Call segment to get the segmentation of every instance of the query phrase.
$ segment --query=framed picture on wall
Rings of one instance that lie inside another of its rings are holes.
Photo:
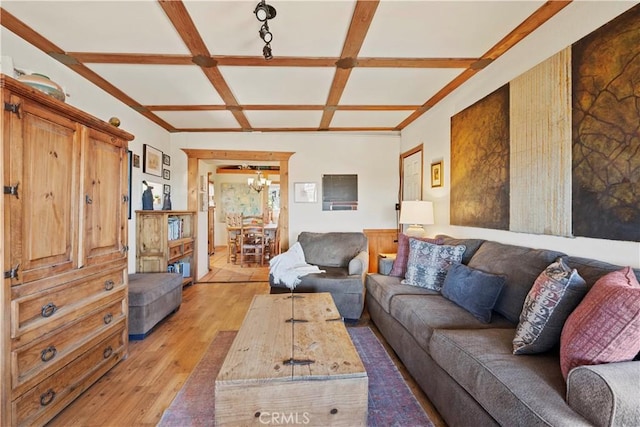
[[[443,161],[441,160],[431,164],[431,187],[439,187],[443,186]]]
[[[163,152],[147,144],[144,144],[143,149],[143,172],[152,175],[160,177],[163,171],[162,168],[162,158]]]
[[[297,203],[316,203],[318,191],[317,190],[317,183],[313,182],[295,182],[294,185],[294,201]]]
[[[170,170],[168,169],[163,169],[163,171],[162,175],[165,180],[170,180]]]
[[[166,154],[163,154],[162,158],[163,160],[163,165],[170,166],[171,162],[170,156]]]
[[[166,194],[170,194],[171,190],[171,186],[168,184],[164,184],[163,187],[163,193]]]

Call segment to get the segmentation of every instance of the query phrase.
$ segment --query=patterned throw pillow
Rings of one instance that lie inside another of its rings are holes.
[[[406,273],[409,251],[409,239],[411,238],[403,233],[399,233],[398,238],[397,254],[391,270],[389,274],[391,276],[400,277],[404,278]],[[412,238],[434,244],[441,245],[444,243],[444,238],[439,238],[434,239],[428,238],[422,238],[410,237]]]
[[[558,258],[555,262],[549,265],[538,277],[535,281],[525,300],[513,342],[513,354],[531,354],[544,352],[549,350],[559,342],[563,326],[567,318],[580,302],[587,291],[586,283],[575,269],[568,267],[562,259]]]
[[[405,278],[401,283],[430,289],[440,291],[449,267],[455,263],[460,263],[463,255],[466,249],[464,245],[451,246],[447,245],[437,245],[411,238],[409,240],[409,253],[407,266],[407,270]]]
[[[567,320],[562,331],[560,350],[560,362],[562,373],[565,379],[572,368],[583,365],[592,365],[612,362],[631,361],[640,350],[640,285],[631,268],[627,267],[622,270],[609,273],[598,280]]]
[[[505,277],[500,275],[495,275],[471,268],[463,264],[452,264],[447,272],[442,289],[442,295],[463,308],[483,323],[490,323],[494,306],[505,283]]]

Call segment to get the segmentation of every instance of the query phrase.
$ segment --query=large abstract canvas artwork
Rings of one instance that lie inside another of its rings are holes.
[[[573,115],[572,122],[572,211],[574,235],[617,240],[640,241],[640,4],[574,44],[572,48]]]
[[[457,225],[507,230],[509,226],[509,85],[507,84],[451,118],[451,185],[450,224]]]

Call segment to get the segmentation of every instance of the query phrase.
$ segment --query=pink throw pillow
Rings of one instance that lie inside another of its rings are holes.
[[[565,381],[570,370],[580,365],[591,365],[632,360],[640,350],[640,285],[631,268],[627,267],[622,270],[609,273],[598,280],[566,321],[561,334],[560,359],[561,368]]]
[[[445,242],[443,238],[434,239],[430,238],[423,238],[409,237],[403,233],[399,233],[398,238],[398,245],[396,257],[394,261],[389,275],[404,278],[406,273],[409,253],[409,238],[415,238],[418,240],[434,244],[441,245]]]

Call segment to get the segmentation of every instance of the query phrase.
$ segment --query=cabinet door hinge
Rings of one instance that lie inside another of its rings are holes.
[[[15,267],[9,270],[4,272],[4,278],[7,279],[18,279],[18,272],[20,264],[17,264]]]
[[[14,185],[16,186],[4,186],[4,194],[7,195],[14,195],[18,200],[18,186],[19,184]]]
[[[124,245],[121,250],[123,254],[125,254],[129,251],[129,247],[128,245]]]
[[[22,104],[18,103],[14,104],[8,102],[4,102],[4,110],[12,113],[17,114],[18,117],[21,118],[20,109]]]
[[[122,199],[123,203],[127,203],[129,200],[129,196],[127,195],[123,195]]]

